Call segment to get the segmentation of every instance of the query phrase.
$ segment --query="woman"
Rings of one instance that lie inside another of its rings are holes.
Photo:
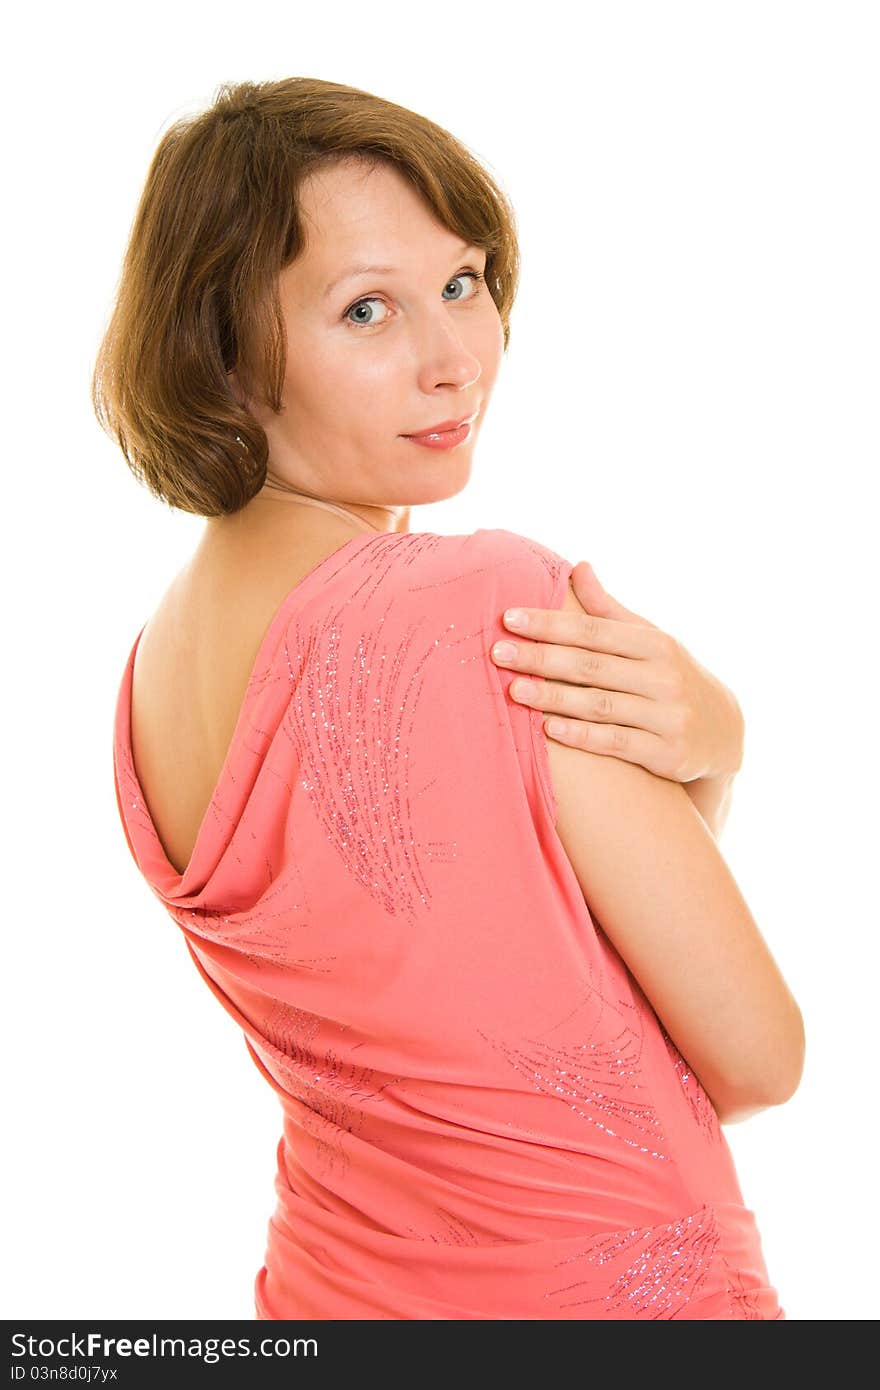
[[[495,528],[461,536],[409,531],[410,510],[461,491],[507,341],[518,266],[512,211],[491,178],[453,137],[421,116],[354,88],[308,79],[221,87],[211,108],[165,134],[148,175],[94,381],[95,408],[136,474],[163,501],[207,519],[199,547],[134,641],[119,690],[113,748],[119,809],[134,861],[183,934],[197,970],[244,1034],[253,1060],[282,1102],[274,1213],[255,1289],[257,1318],[783,1318],[720,1124],[785,1101],[797,1087],[803,1062],[802,1018],[708,829],[738,762],[739,719],[734,698],[662,634],[578,584],[605,621],[584,610],[571,585],[572,565],[537,541]],[[543,705],[511,698],[512,666],[490,654],[513,604],[546,621],[527,630],[520,664],[546,677]],[[681,678],[690,682],[686,703],[718,714],[683,744]],[[543,708],[583,716],[568,743],[546,737]],[[583,646],[606,654],[580,675]]]

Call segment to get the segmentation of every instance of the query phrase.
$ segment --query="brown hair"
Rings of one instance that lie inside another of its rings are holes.
[[[163,136],[150,165],[125,252],[111,316],[99,348],[92,379],[92,403],[102,429],[117,441],[134,476],[171,507],[206,517],[237,512],[259,491],[266,479],[268,444],[264,430],[234,396],[226,374],[233,368],[247,398],[280,410],[287,349],[276,277],[303,249],[304,237],[296,193],[306,174],[343,157],[392,163],[414,186],[441,223],[487,253],[486,285],[499,311],[507,351],[510,313],[517,289],[519,258],[514,213],[504,193],[477,159],[451,134],[421,115],[357,88],[311,78],[295,77],[276,81],[220,84],[209,109],[175,122]]]

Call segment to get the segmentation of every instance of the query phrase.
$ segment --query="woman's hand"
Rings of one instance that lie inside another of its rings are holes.
[[[504,616],[505,627],[517,635],[515,659],[504,659],[491,650],[496,664],[537,677],[533,694],[520,693],[520,680],[512,680],[509,693],[520,702],[564,719],[560,733],[545,722],[548,734],[559,741],[640,764],[655,774],[684,783],[699,779],[721,783],[733,777],[742,763],[744,723],[740,707],[731,690],[702,666],[678,641],[607,594],[587,562],[581,562],[572,569],[572,588],[588,616],[547,609],[523,609],[529,624],[518,628]]]

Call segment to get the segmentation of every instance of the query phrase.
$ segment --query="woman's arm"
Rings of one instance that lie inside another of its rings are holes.
[[[738,1119],[756,1109],[785,1102],[797,1089],[803,1069],[805,1042],[802,1015],[712,835],[681,784],[625,760],[595,754],[547,738],[548,756],[558,810],[557,829],[592,913],[641,986],[664,1025],[709,1094],[721,1118]],[[583,612],[570,584],[562,612]]]

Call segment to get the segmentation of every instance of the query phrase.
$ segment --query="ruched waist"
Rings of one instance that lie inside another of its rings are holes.
[[[754,1214],[743,1205],[706,1203],[657,1223],[612,1231],[586,1226],[572,1235],[544,1240],[506,1240],[485,1244],[443,1243],[391,1234],[330,1211],[297,1195],[279,1170],[276,1180],[278,1204],[269,1224],[265,1261],[253,1285],[258,1319],[481,1319],[504,1320],[567,1319],[779,1319],[785,1316],[767,1276]]]

